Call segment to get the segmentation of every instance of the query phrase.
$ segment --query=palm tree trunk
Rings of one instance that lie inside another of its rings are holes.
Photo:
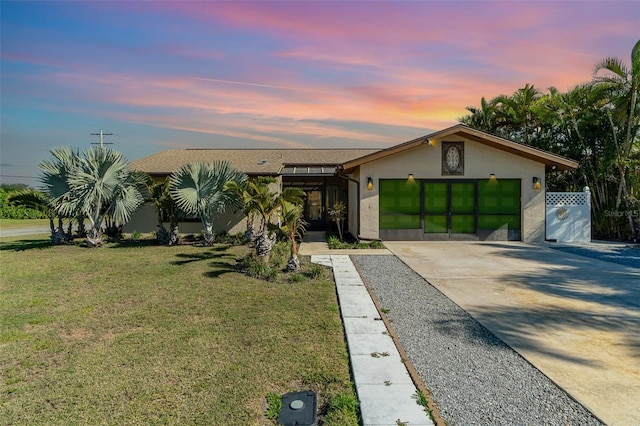
[[[213,225],[214,224],[204,219],[203,218],[204,232],[204,238],[203,245],[209,247],[214,245]]]
[[[178,222],[177,218],[175,214],[171,214],[170,217],[170,234],[169,245],[172,246],[178,244],[179,240]]]
[[[98,247],[102,246],[103,242],[103,234],[101,230],[100,229],[96,229],[95,226],[91,228],[87,234],[85,239],[89,247]]]
[[[256,239],[255,248],[257,256],[261,257],[266,262],[268,262],[270,258],[270,255],[276,240],[276,235],[268,230],[261,231]]]
[[[291,253],[291,255],[288,261],[287,266],[289,270],[294,272],[299,270],[301,266],[297,254],[293,253]]]

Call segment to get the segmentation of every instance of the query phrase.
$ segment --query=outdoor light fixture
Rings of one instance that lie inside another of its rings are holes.
[[[541,188],[541,182],[540,178],[536,177],[533,177],[533,189],[536,190],[540,190]]]
[[[409,173],[408,176],[407,183],[415,183],[415,181],[413,173]]]
[[[370,177],[368,177],[367,180],[367,190],[371,191],[374,188],[373,183],[373,179]]]
[[[429,146],[431,146],[435,147],[436,145],[436,140],[434,139],[428,139],[427,142]]]
[[[495,174],[494,173],[490,173],[489,178],[489,182],[492,183],[497,183],[497,179]]]

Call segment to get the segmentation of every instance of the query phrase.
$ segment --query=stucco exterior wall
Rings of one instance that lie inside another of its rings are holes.
[[[157,227],[157,214],[154,206],[150,203],[146,203],[138,210],[133,214],[131,220],[123,226],[123,232],[130,233],[135,231],[143,233],[148,233],[155,232]],[[227,211],[214,220],[214,233],[226,232],[232,235],[246,231],[246,219],[240,210],[236,211]],[[180,221],[178,225],[179,234],[197,234],[204,230],[200,221]],[[269,184],[269,190],[279,193],[282,191],[282,178],[277,176],[274,183]],[[165,228],[169,229],[169,222],[164,223]],[[158,181],[163,179],[155,179]]]
[[[149,233],[157,231],[156,214],[154,206],[150,203],[143,205],[133,216],[131,220],[123,226],[123,232],[130,233],[135,231],[143,233]],[[227,232],[231,235],[246,231],[246,218],[239,212],[235,214],[232,212],[225,212],[214,221],[214,232],[218,233],[223,232]],[[199,234],[203,229],[201,222],[197,221],[188,221],[190,222],[179,221],[178,229],[180,234]],[[167,230],[169,229],[169,223],[165,221],[164,225]]]
[[[406,179],[411,172],[416,179],[488,179],[490,174],[494,173],[497,179],[521,179],[521,203],[522,237],[524,242],[539,242],[544,240],[545,203],[544,188],[545,169],[544,164],[524,158],[459,137],[443,139],[446,143],[464,141],[464,176],[442,176],[442,160],[441,141],[437,141],[435,146],[423,145],[359,166],[360,186],[360,216],[361,238],[379,239],[379,207],[378,191],[380,179]],[[542,190],[533,190],[532,177],[541,178]],[[374,180],[374,190],[366,190],[368,176]]]

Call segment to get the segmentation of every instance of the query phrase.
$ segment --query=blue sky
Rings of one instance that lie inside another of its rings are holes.
[[[198,148],[387,147],[454,124],[466,113],[465,107],[479,105],[480,98],[512,93],[529,82],[544,91],[552,85],[563,91],[590,80],[594,63],[610,55],[627,61],[640,32],[640,1],[565,1],[283,2],[177,2],[1,1],[1,80],[0,179],[2,183],[23,182],[37,187],[38,162],[49,157],[50,148],[63,145],[84,149],[99,140],[90,134],[101,130],[115,134],[104,139],[132,160],[169,148]]]

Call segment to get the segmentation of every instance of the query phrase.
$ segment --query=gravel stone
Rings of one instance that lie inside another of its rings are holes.
[[[448,425],[601,425],[602,423],[537,369],[419,275],[394,256],[350,256],[382,307],[389,310],[387,316],[410,361],[431,393],[442,417]]]

